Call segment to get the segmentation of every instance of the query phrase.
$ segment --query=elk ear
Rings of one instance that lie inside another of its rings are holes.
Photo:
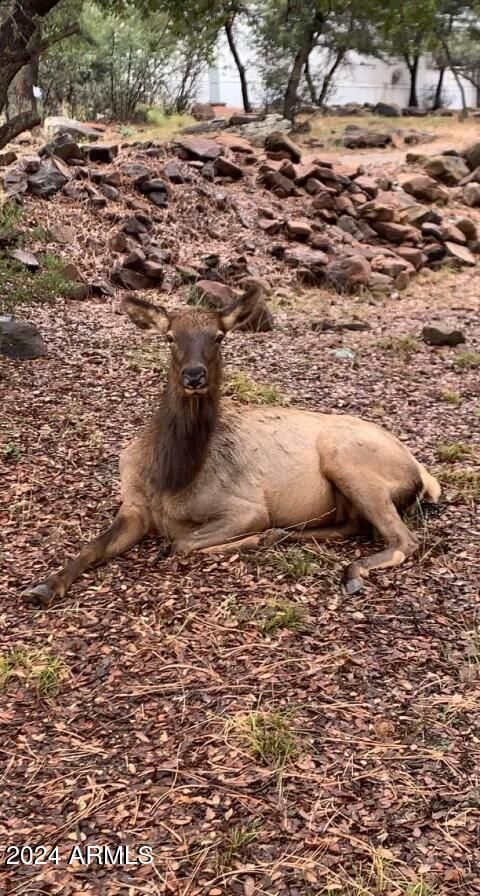
[[[128,315],[135,325],[144,330],[154,330],[164,335],[168,332],[170,321],[168,313],[163,306],[157,306],[143,299],[132,295],[128,295],[122,300],[121,307],[124,312]]]
[[[263,290],[260,284],[256,283],[249,286],[242,295],[241,295],[228,306],[223,311],[220,317],[221,325],[224,331],[227,332],[233,329],[239,324],[243,322],[249,317],[262,295]]]

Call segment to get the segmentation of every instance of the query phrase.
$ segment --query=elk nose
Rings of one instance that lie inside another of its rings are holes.
[[[197,389],[203,387],[207,384],[207,369],[203,366],[200,365],[195,367],[185,368],[182,370],[181,377],[182,385],[187,388]]]

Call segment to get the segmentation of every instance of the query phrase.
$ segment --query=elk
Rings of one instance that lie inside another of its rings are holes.
[[[356,534],[367,524],[374,526],[386,544],[383,550],[347,565],[342,583],[350,595],[360,590],[370,570],[397,566],[417,550],[417,540],[399,514],[418,498],[437,503],[441,486],[396,437],[373,423],[348,415],[319,413],[292,407],[239,406],[221,397],[222,365],[220,345],[226,333],[247,315],[258,299],[258,286],[252,286],[222,311],[191,309],[171,311],[131,295],[123,299],[123,309],[138,327],[165,335],[172,352],[167,381],[156,413],[144,429],[122,452],[120,462],[122,504],[112,525],[58,572],[23,592],[28,599],[45,605],[65,595],[74,581],[89,567],[127,551],[150,532],[168,539],[174,552],[234,552],[268,546],[285,539],[326,541]]]

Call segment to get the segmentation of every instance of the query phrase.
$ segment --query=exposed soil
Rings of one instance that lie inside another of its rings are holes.
[[[310,575],[288,575],[276,549],[259,557],[163,559],[153,538],[105,567],[84,576],[62,603],[38,613],[19,599],[22,587],[40,578],[111,520],[116,506],[118,452],[149,416],[161,390],[168,353],[162,342],[139,335],[118,311],[117,297],[103,301],[59,301],[54,305],[28,308],[28,318],[38,324],[49,346],[50,357],[32,362],[0,362],[3,414],[0,423],[0,446],[16,445],[14,456],[1,452],[2,550],[0,635],[3,655],[9,650],[47,650],[62,660],[67,670],[57,693],[43,696],[25,674],[11,675],[1,688],[2,845],[58,845],[59,864],[4,866],[0,875],[6,893],[95,894],[290,894],[425,896],[480,893],[480,737],[479,518],[474,496],[448,484],[439,516],[418,523],[422,553],[395,570],[376,572],[362,594],[347,598],[340,593],[340,570],[357,552],[372,553],[375,545],[367,537],[328,547]],[[282,268],[259,270],[277,290],[275,331],[260,335],[231,334],[225,348],[227,372],[241,369],[262,383],[274,384],[296,405],[324,411],[358,413],[395,431],[436,472],[480,469],[480,369],[460,367],[455,361],[466,350],[480,352],[480,313],[476,270],[422,272],[398,298],[346,297],[323,290],[282,290]],[[90,278],[107,270],[105,220],[60,197],[49,204],[27,199],[30,221],[76,223],[79,245],[65,248]],[[156,864],[66,864],[73,847],[93,845],[152,847]],[[290,755],[281,754],[282,742],[259,757],[243,734],[245,720],[280,720]],[[423,324],[438,316],[459,325],[468,345],[442,349],[425,346],[419,338]],[[195,235],[196,221],[192,214],[192,232],[184,238],[182,262],[201,251],[230,253],[230,234]],[[289,599],[304,620],[298,631],[265,625],[270,605]],[[326,318],[338,321],[366,320],[368,332],[312,332],[311,321]],[[449,463],[439,461],[435,450],[444,443],[461,443],[467,456]],[[340,347],[353,348],[355,361],[333,354]]]

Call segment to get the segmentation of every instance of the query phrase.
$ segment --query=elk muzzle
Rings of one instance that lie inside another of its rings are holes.
[[[188,393],[202,394],[206,392],[208,387],[208,377],[207,368],[201,364],[196,366],[188,367],[183,368],[181,372],[181,383],[184,389]]]

